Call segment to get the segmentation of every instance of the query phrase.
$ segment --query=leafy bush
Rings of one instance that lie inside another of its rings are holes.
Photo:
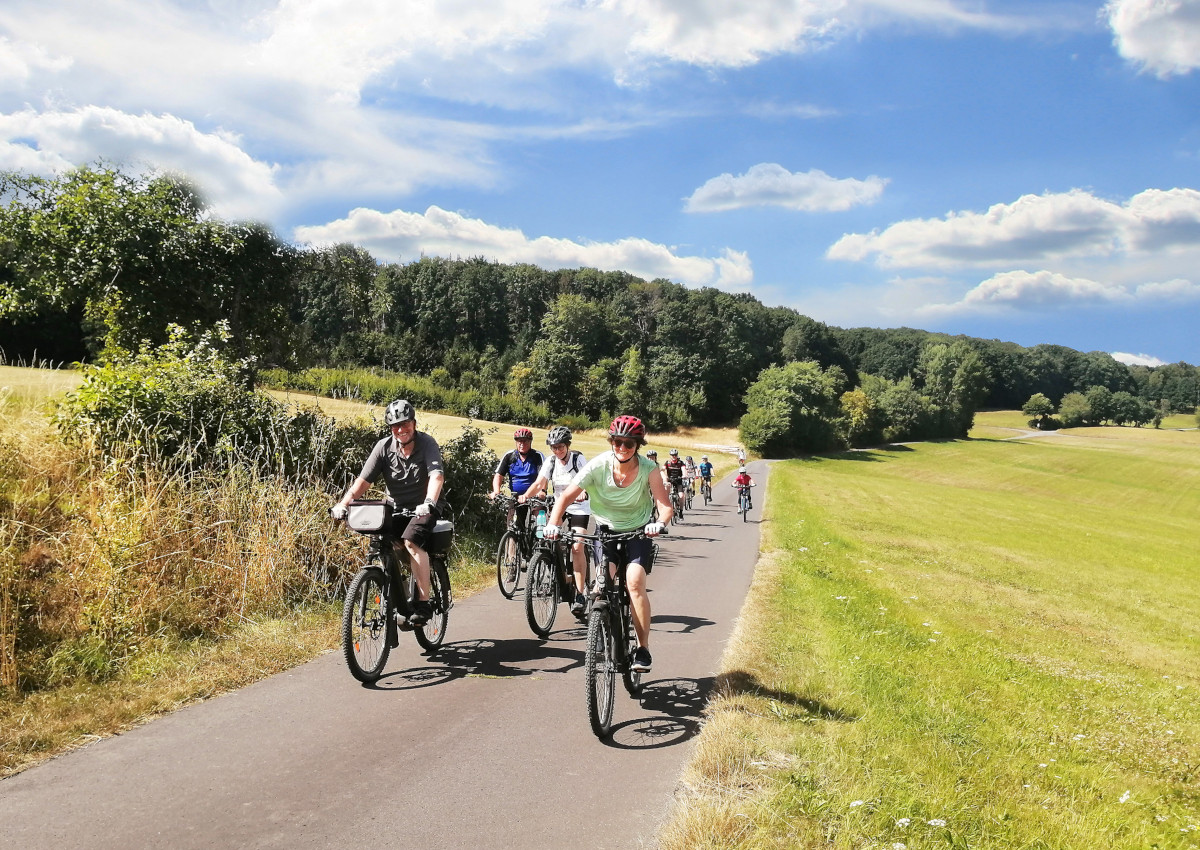
[[[345,470],[358,462],[370,439],[370,426],[337,427],[317,409],[291,410],[251,387],[251,360],[228,361],[217,349],[224,328],[205,334],[194,342],[184,330],[173,326],[168,343],[157,351],[121,356],[105,364],[85,367],[81,387],[68,395],[55,414],[54,421],[66,441],[91,443],[105,457],[176,470],[226,469],[243,462],[294,479],[310,477],[345,477]]]

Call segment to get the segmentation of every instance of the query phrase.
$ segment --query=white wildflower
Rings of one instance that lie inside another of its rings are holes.
[[[896,826],[903,829],[908,827],[911,822],[910,818],[905,817],[897,820],[896,822]]]
[[[947,822],[944,820],[939,818],[927,821],[928,825],[936,827],[945,827]]]
[[[859,807],[865,804],[865,801],[861,800],[857,800],[850,803],[851,808]]]
[[[1128,802],[1131,796],[1131,791],[1127,789],[1119,799],[1119,803],[1124,803]]]

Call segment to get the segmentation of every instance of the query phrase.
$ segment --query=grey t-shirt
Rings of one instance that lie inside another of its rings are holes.
[[[389,494],[398,507],[410,508],[424,501],[431,472],[443,473],[442,459],[440,448],[435,440],[426,433],[417,431],[415,435],[412,454],[407,458],[401,453],[398,441],[390,435],[380,440],[375,446],[363,467],[360,477],[373,484],[383,477]]]

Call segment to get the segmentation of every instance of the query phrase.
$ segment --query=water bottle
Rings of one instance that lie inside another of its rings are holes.
[[[547,511],[543,508],[538,511],[536,522],[536,535],[539,539],[543,538],[544,528],[547,524]]]

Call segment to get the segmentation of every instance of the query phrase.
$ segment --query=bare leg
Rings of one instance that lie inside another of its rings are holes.
[[[651,606],[646,590],[647,576],[641,564],[637,563],[630,563],[626,569],[626,581],[630,598],[633,623],[639,646],[648,648],[648,643],[651,620]]]
[[[413,570],[418,586],[418,597],[422,600],[428,600],[430,589],[430,562],[428,552],[411,541],[403,540],[410,555]]]

